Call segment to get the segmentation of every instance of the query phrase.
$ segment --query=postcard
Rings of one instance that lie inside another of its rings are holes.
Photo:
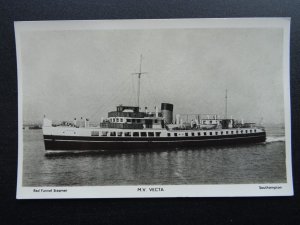
[[[290,18],[243,18],[225,19],[161,19],[139,20],[47,21],[15,21],[18,80],[18,163],[17,199],[94,198],[226,197],[243,196],[293,196],[293,185],[292,181],[289,66]]]

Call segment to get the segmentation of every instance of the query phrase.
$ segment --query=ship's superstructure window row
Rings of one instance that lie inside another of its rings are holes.
[[[126,131],[122,132],[118,131],[119,132],[113,131],[102,131],[101,134],[101,136],[114,137],[118,136],[119,137],[159,137],[161,136],[161,132],[136,132]],[[91,131],[91,136],[99,136],[99,131]]]
[[[227,136],[227,135],[248,134],[252,134],[257,132],[257,130],[255,129],[239,129],[239,130],[232,131],[234,130],[218,131],[200,131],[196,132],[172,131],[168,131],[166,134],[167,137],[186,137],[205,136],[218,136],[223,135]],[[94,130],[89,134],[92,136],[100,136],[117,137],[115,136],[122,137],[160,137],[162,132],[146,131],[102,131]]]
[[[167,135],[169,137],[186,136],[186,137],[201,136],[212,136],[229,135],[240,134],[247,133],[245,134],[252,133],[256,133],[256,130],[236,130],[236,132],[227,130],[228,131],[212,131],[208,132],[204,131],[200,132],[168,132]]]

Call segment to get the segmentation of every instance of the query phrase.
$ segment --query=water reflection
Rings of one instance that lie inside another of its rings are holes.
[[[226,151],[226,149],[231,149],[234,147],[241,148],[245,148],[252,147],[256,145],[265,145],[265,143],[258,143],[256,144],[250,144],[252,145],[247,144],[236,146],[237,145],[220,146],[198,147],[190,147],[186,148],[182,147],[181,148],[159,149],[161,148],[154,149],[156,148],[150,149],[142,149],[126,150],[122,149],[116,150],[95,150],[73,151],[45,151],[45,157],[50,159],[53,158],[75,157],[104,156],[109,156],[109,155],[113,156],[124,155],[124,154],[129,155],[144,154],[142,155],[151,154],[157,154],[175,152],[189,152],[193,154],[196,152],[196,154],[200,151]]]

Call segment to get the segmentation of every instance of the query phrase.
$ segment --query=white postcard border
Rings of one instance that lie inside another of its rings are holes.
[[[101,20],[81,21],[77,20],[67,21],[39,21],[15,22],[15,30],[17,57],[18,87],[18,163],[17,188],[17,199],[82,198],[117,198],[180,197],[226,197],[249,196],[289,196],[293,195],[291,152],[291,139],[290,96],[289,56],[290,36],[290,18],[229,18],[225,19],[163,19],[141,20]],[[286,154],[286,167],[287,183],[279,184],[250,184],[186,185],[147,185],[125,186],[100,186],[62,187],[22,187],[23,169],[23,132],[22,125],[23,121],[22,108],[22,71],[20,39],[20,35],[23,31],[36,30],[94,30],[101,29],[105,30],[122,29],[173,29],[176,28],[280,28],[284,29],[283,72],[285,114]]]

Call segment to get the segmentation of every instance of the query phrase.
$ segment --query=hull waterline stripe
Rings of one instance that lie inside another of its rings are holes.
[[[226,140],[241,139],[252,138],[261,137],[265,137],[260,135],[258,136],[252,136],[244,137],[226,138],[212,139],[194,140],[175,140],[157,141],[98,141],[80,140],[60,140],[46,139],[43,140],[47,141],[65,142],[96,142],[117,143],[133,143],[137,142],[144,143],[153,142],[157,143],[164,142],[191,142],[208,141],[213,141]]]

